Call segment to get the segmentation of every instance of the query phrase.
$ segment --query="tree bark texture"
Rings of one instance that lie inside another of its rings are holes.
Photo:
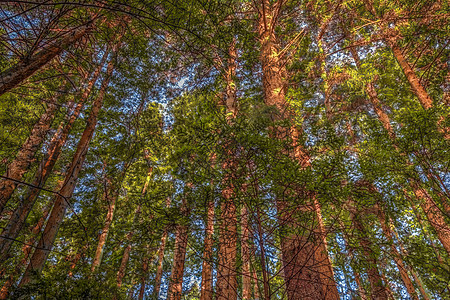
[[[228,140],[224,141],[226,157],[223,163],[223,168],[225,172],[222,184],[222,200],[221,207],[218,258],[219,263],[217,272],[216,295],[216,300],[231,300],[237,298],[237,277],[236,266],[237,244],[237,221],[236,208],[234,200],[234,188],[233,183],[234,179],[235,153],[233,145]],[[236,50],[234,40],[228,50],[228,63],[226,77],[226,87],[225,100],[228,124],[231,124],[237,112],[237,104],[236,89],[234,80],[236,69]]]
[[[59,95],[57,92],[49,102],[46,111],[41,116],[37,123],[34,126],[29,136],[22,146],[13,162],[8,165],[5,177],[20,181],[28,170],[39,147],[45,138],[49,130],[56,111],[58,106],[57,101]],[[16,187],[18,183],[4,178],[0,180],[0,215],[1,215]]]
[[[168,297],[169,300],[181,300],[182,292],[182,288],[184,268],[185,259],[188,239],[188,225],[177,225],[176,233],[174,254],[173,263],[169,284]]]
[[[321,243],[323,238],[310,242],[311,237],[299,235],[297,232],[286,236],[282,241],[281,246],[286,290],[288,299],[340,299],[332,273],[324,275],[330,279],[322,283],[324,276],[320,274],[325,269],[332,270],[331,266],[322,267],[330,260],[318,257],[315,252],[327,249]],[[280,14],[282,1],[278,1],[272,4],[269,0],[262,0],[258,27],[259,39],[261,43],[260,58],[263,74],[263,87],[265,103],[278,111],[272,117],[274,121],[290,119],[290,114],[285,95],[285,82],[286,70],[279,53],[279,48],[275,32],[276,21]],[[290,228],[295,227],[294,215],[286,210],[288,209],[281,199],[277,199],[277,208],[279,216],[279,222]],[[279,127],[275,129],[274,135],[281,140],[292,136],[291,129]],[[302,166],[307,159],[301,148],[297,146],[295,156]],[[328,255],[322,252],[319,256]],[[317,219],[311,221],[317,224]]]

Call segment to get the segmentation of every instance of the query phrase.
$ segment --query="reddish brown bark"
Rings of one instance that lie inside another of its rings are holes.
[[[225,173],[223,180],[222,201],[221,205],[219,246],[218,253],[218,261],[216,291],[216,300],[228,299],[237,299],[237,277],[236,266],[237,244],[237,223],[236,208],[233,197],[234,193],[233,178],[234,180],[235,153],[229,141],[225,141],[225,145],[226,157],[223,163],[223,169]],[[228,51],[228,62],[226,78],[226,88],[225,99],[227,118],[230,124],[237,113],[237,105],[236,90],[234,80],[236,69],[236,48],[233,40]]]
[[[200,300],[205,300],[212,299],[213,295],[213,289],[212,285],[213,281],[212,274],[212,264],[211,266],[212,258],[212,247],[213,243],[214,223],[214,210],[215,208],[213,198],[208,203],[207,218],[205,227],[204,253],[203,251],[203,255],[202,270],[201,293]]]
[[[168,300],[181,300],[182,292],[182,288],[184,267],[186,251],[187,247],[188,235],[188,225],[177,225],[176,233],[174,254],[173,263],[170,279],[169,287],[168,292]]]
[[[147,249],[147,256],[143,258],[142,271],[143,273],[141,277],[141,283],[139,291],[138,299],[141,300],[144,298],[145,291],[146,287],[146,283],[148,276],[149,267],[149,263],[154,259],[154,251],[148,248]]]
[[[418,187],[416,183],[411,184],[415,195],[418,199],[422,200],[420,205],[425,214],[430,225],[434,228],[439,240],[444,247],[446,251],[450,254],[450,228],[447,222],[445,217],[441,211],[427,191]]]
[[[92,77],[88,84],[87,88],[83,92],[78,103],[75,108],[66,125],[61,124],[60,127],[64,126],[61,132],[57,132],[54,136],[51,141],[46,159],[37,172],[32,184],[35,188],[29,188],[22,201],[11,217],[6,227],[2,232],[2,235],[9,237],[6,239],[0,240],[0,260],[6,259],[7,254],[13,242],[17,237],[25,222],[36,200],[40,193],[41,189],[52,172],[53,168],[70,133],[74,123],[82,111],[84,104],[88,98],[100,74],[109,52],[107,51],[102,58],[100,63],[94,72]]]
[[[173,262],[172,267],[168,290],[168,300],[181,300],[184,268],[185,258],[187,248],[188,238],[188,231],[189,227],[185,224],[177,224],[176,228],[174,250]],[[189,210],[185,199],[182,199],[182,205],[180,211],[182,216],[187,217],[189,213]],[[192,187],[192,183],[187,183],[188,188]]]
[[[380,299],[381,300],[388,299],[387,291],[383,283],[382,277],[378,269],[378,263],[376,254],[373,249],[373,246],[369,238],[368,232],[365,228],[361,219],[360,215],[364,214],[356,209],[353,203],[351,203],[349,208],[351,212],[353,226],[357,230],[358,234],[357,238],[362,250],[364,257],[364,261],[366,264],[367,273],[371,289],[371,298],[376,300]]]
[[[100,235],[99,240],[94,258],[91,269],[92,272],[94,272],[96,268],[100,265],[103,253],[103,249],[109,232],[110,227],[112,223],[114,214],[115,206],[118,195],[117,192],[110,195],[111,191],[108,191],[109,188],[111,188],[111,181],[107,185],[104,196],[106,201],[108,205],[108,209],[106,217],[104,226]]]
[[[153,293],[154,297],[158,298],[159,296],[160,289],[162,276],[162,271],[163,271],[162,267],[164,256],[165,247],[167,236],[167,231],[165,230],[162,235],[161,240],[160,246],[158,250],[158,261],[156,274],[155,279],[155,283]]]
[[[8,180],[3,177],[0,181],[0,216],[3,211],[15,189],[18,183],[16,182],[21,180],[23,176],[28,170],[40,145],[43,141],[49,130],[53,119],[58,106],[57,104],[58,94],[57,92],[48,103],[47,109],[41,116],[37,123],[34,126],[29,136],[22,146],[16,157],[12,163],[8,165],[5,177],[13,179],[17,181]]]
[[[32,273],[41,271],[48,256],[53,247],[56,236],[65,214],[77,182],[78,176],[82,168],[97,122],[98,115],[103,104],[103,100],[114,68],[113,60],[111,60],[108,65],[105,78],[102,83],[99,93],[94,103],[88,119],[86,127],[77,146],[77,148],[62,188],[55,199],[55,203],[42,236],[32,257],[29,265],[20,283],[20,287],[30,282]]]
[[[120,288],[122,286],[123,278],[124,278],[126,269],[130,255],[132,246],[131,245],[129,242],[128,245],[125,247],[124,252],[122,256],[121,262],[117,275],[117,280],[116,278],[117,284],[117,286]],[[129,236],[126,238],[129,240],[132,238]]]
[[[401,49],[396,42],[395,37],[388,40],[394,56],[399,64],[409,83],[413,92],[418,98],[423,108],[428,109],[433,106],[433,102],[431,98],[423,86],[422,86],[418,77],[405,58]]]
[[[324,276],[320,274],[325,270],[332,270],[331,266],[320,267],[330,261],[320,256],[327,255],[323,251],[327,248],[321,245],[322,237],[312,243],[309,239],[312,235],[303,236],[296,233],[290,233],[282,241],[281,247],[286,289],[288,299],[339,299],[332,272],[325,275],[329,280],[322,282]],[[263,73],[263,87],[265,103],[277,109],[277,113],[272,115],[273,121],[290,119],[289,109],[285,96],[285,80],[286,70],[279,53],[279,48],[275,32],[275,28],[281,9],[282,1],[278,1],[272,4],[269,0],[261,0],[262,4],[259,8],[260,14],[258,28],[261,45],[260,56]],[[279,222],[287,228],[296,228],[293,211],[302,215],[301,210],[288,208],[282,199],[277,199],[277,206]],[[290,129],[278,127],[273,134],[278,138],[285,139],[290,136],[295,139]],[[297,144],[295,157],[299,160],[303,167],[308,159],[301,147]],[[311,221],[317,224],[317,219]],[[320,226],[315,230],[321,230]]]
[[[6,70],[0,74],[0,95],[1,95],[17,86],[23,81],[32,75],[38,70],[44,66],[57,56],[64,50],[72,45],[82,38],[92,27],[92,22],[90,22],[85,25],[83,25],[66,33],[62,38],[52,43],[33,55],[19,62],[15,65]]]

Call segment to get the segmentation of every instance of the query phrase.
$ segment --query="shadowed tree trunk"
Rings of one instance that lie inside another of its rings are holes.
[[[116,282],[117,280],[117,286],[120,288],[122,285],[123,279],[125,275],[126,268],[128,263],[131,251],[132,245],[131,247],[131,243],[128,243],[124,250],[119,268],[117,275]],[[131,238],[132,236],[130,232],[127,236],[127,240],[131,240]]]
[[[114,212],[119,191],[112,191],[112,185],[110,180],[106,179],[107,183],[106,184],[104,193],[104,197],[108,206],[108,208],[104,226],[99,237],[99,240],[94,258],[91,268],[91,271],[94,272],[97,267],[101,264],[101,260],[103,255],[103,249],[106,242],[109,231],[111,225],[113,220]]]
[[[50,129],[51,124],[55,116],[58,107],[57,100],[60,93],[55,93],[48,103],[47,109],[41,116],[37,123],[34,126],[29,136],[22,146],[13,162],[8,165],[6,173],[4,177],[13,179],[17,181],[8,180],[3,177],[0,181],[0,215],[1,215],[15,189],[25,173],[27,172],[39,147],[42,143]]]
[[[242,299],[247,300],[251,299],[251,281],[250,264],[250,260],[249,237],[249,230],[248,223],[249,221],[247,208],[244,204],[241,209],[241,227],[242,233],[241,246],[242,268]]]
[[[371,289],[371,298],[375,300],[387,300],[388,298],[387,292],[385,287],[383,283],[382,277],[379,271],[378,266],[377,255],[373,249],[373,245],[369,238],[369,234],[363,225],[363,221],[360,216],[365,214],[356,208],[354,201],[349,201],[349,209],[351,214],[353,226],[357,232],[357,240],[361,247],[364,257],[364,261],[366,265],[368,277]]]
[[[181,300],[184,268],[186,252],[187,248],[188,236],[188,225],[182,224],[178,224],[176,227],[176,233],[174,249],[174,253],[173,262],[169,285],[168,292],[168,300]],[[184,199],[181,210],[181,215],[188,216],[188,210]]]
[[[212,285],[213,281],[212,274],[212,248],[213,244],[214,222],[214,213],[215,205],[213,198],[208,201],[207,210],[207,215],[205,233],[204,248],[202,266],[201,296],[199,300],[205,300],[212,299],[213,295],[213,289]]]
[[[400,254],[397,249],[396,245],[394,243],[393,236],[392,232],[390,228],[389,221],[386,217],[381,207],[377,203],[376,208],[377,215],[382,228],[384,234],[389,242],[393,257],[394,261],[395,261],[400,273],[401,278],[411,298],[411,299],[418,300],[418,296],[417,295],[413,284],[408,274],[407,269]]]
[[[156,274],[155,279],[155,283],[153,292],[153,296],[158,299],[160,290],[162,276],[163,266],[164,254],[167,236],[167,230],[164,230],[161,240],[160,246],[158,250],[158,260]]]
[[[9,291],[17,279],[16,277],[22,272],[23,268],[27,263],[33,248],[35,244],[36,239],[39,233],[42,229],[50,211],[51,207],[50,206],[45,209],[43,214],[31,231],[31,235],[30,239],[26,242],[22,248],[22,252],[24,253],[24,256],[16,266],[14,271],[7,279],[0,291],[0,299],[8,299]]]
[[[161,239],[160,246],[158,250],[158,261],[155,279],[155,283],[153,293],[153,297],[157,299],[159,296],[160,289],[163,269],[163,264],[165,247],[168,233],[166,228],[163,233]],[[166,208],[170,207],[171,199],[167,197],[166,202]]]

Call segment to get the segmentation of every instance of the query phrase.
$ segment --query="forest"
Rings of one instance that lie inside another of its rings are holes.
[[[327,300],[450,299],[450,2],[446,0],[20,0],[0,2],[0,299],[65,299],[272,300]]]

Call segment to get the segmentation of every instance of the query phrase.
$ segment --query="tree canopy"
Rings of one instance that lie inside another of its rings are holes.
[[[0,11],[0,299],[266,299],[450,299],[450,5],[449,1],[309,0],[224,0],[40,1],[2,1]]]

